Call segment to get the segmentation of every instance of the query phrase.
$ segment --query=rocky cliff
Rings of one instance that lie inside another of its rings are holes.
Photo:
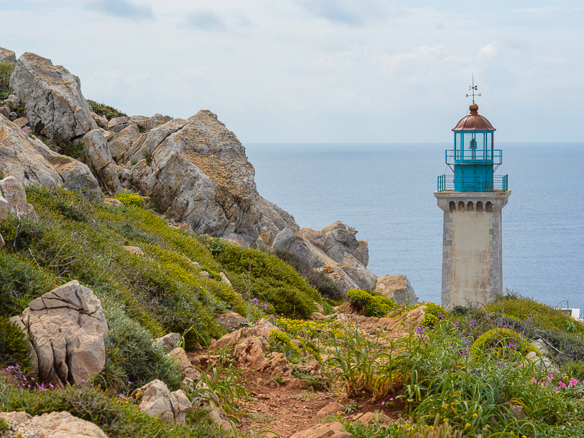
[[[10,79],[11,94],[0,106],[0,176],[13,176],[25,184],[58,185],[77,190],[112,193],[122,190],[135,191],[151,199],[151,205],[178,224],[184,224],[194,231],[228,239],[243,246],[266,246],[291,253],[306,260],[312,268],[330,276],[344,292],[352,288],[373,289],[377,288],[377,277],[366,268],[369,259],[367,241],[356,239],[357,230],[339,222],[318,231],[300,228],[292,215],[262,197],[257,191],[254,168],[247,158],[244,147],[234,134],[211,111],[203,110],[184,120],[158,114],[152,117],[120,115],[108,118],[94,112],[83,96],[79,78],[47,59],[32,53],[25,53],[16,60],[9,50],[0,49],[5,61],[16,64]],[[386,286],[378,288],[379,292],[392,295]],[[417,300],[412,290],[404,300]],[[77,151],[76,160],[70,150]]]

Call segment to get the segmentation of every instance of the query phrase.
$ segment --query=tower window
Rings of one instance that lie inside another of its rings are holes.
[[[456,209],[456,205],[454,201],[450,201],[449,206],[449,210],[451,213],[455,211]]]
[[[486,211],[488,212],[492,212],[492,204],[491,202],[487,202],[486,205]]]
[[[469,201],[467,205],[467,210],[469,211],[473,211],[474,209],[473,202],[471,201]]]
[[[476,207],[476,211],[478,212],[482,212],[483,210],[483,205],[481,201],[478,201]]]
[[[460,201],[458,205],[458,211],[463,211],[465,210],[465,206],[463,201]]]

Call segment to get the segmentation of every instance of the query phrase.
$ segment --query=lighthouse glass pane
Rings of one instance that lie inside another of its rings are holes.
[[[474,133],[464,133],[463,142],[463,159],[474,159],[476,155],[476,141]]]
[[[461,159],[462,157],[462,133],[455,133],[455,159]]]

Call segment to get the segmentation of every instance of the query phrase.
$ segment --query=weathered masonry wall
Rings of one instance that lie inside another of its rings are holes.
[[[466,306],[473,303],[487,303],[494,293],[502,292],[502,209],[507,203],[511,191],[501,192],[465,192],[443,191],[435,193],[439,207],[444,211],[442,281],[442,306],[449,310],[458,305]]]

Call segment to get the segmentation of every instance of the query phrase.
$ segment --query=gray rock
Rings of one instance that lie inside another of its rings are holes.
[[[358,261],[366,267],[368,263],[368,248],[367,241],[360,241],[356,239],[357,229],[346,225],[339,221],[333,224],[324,228],[320,232],[306,228],[300,230],[301,234],[308,240],[323,251],[328,256],[338,263],[342,262],[345,253],[353,255]]]
[[[176,333],[170,333],[162,337],[155,339],[154,344],[156,345],[160,345],[165,352],[170,352],[179,345],[180,341],[180,334]]]
[[[349,253],[345,253],[341,262],[336,266],[341,269],[357,284],[360,289],[372,289],[376,286],[377,277],[372,273],[361,263],[353,256]]]
[[[182,390],[170,392],[165,383],[159,380],[154,380],[133,392],[132,396],[138,400],[142,411],[169,424],[184,424],[187,412],[191,409],[191,405],[188,399]]]
[[[29,120],[25,117],[21,117],[13,121],[13,123],[19,127],[21,129],[29,124]]]
[[[75,417],[68,412],[53,412],[29,418],[22,422],[24,416],[31,417],[24,413],[8,413],[17,415],[9,417],[8,421],[12,426],[9,431],[11,436],[20,436],[24,438],[107,438],[106,434],[97,426],[90,422]]]
[[[201,374],[198,370],[194,368],[185,352],[183,348],[179,347],[175,347],[168,355],[180,368],[181,376],[189,382],[197,382],[201,378]]]
[[[18,59],[15,70],[10,79],[10,84],[18,98],[24,105],[25,111],[32,127],[49,137],[54,133],[59,135],[66,141],[82,135],[98,127],[91,114],[91,109],[81,93],[80,80],[61,66],[54,66],[50,60],[27,52]]]
[[[107,143],[100,129],[94,129],[85,135],[82,139],[84,149],[90,161],[91,165],[105,187],[111,192],[116,192],[121,188],[117,171],[118,166],[114,163]]]
[[[100,302],[91,291],[74,280],[47,293],[32,301],[20,317],[13,318],[16,323],[25,327],[25,333],[31,338],[36,357],[39,380],[61,386],[68,384],[82,384],[89,376],[101,372],[105,364],[105,339],[108,329]]]
[[[139,116],[132,116],[130,119],[131,122],[139,126],[140,130],[146,132],[172,120],[173,118],[169,116],[164,116],[157,113],[151,117]]]
[[[405,275],[386,275],[378,278],[374,290],[391,299],[400,304],[410,304],[412,303],[419,304],[419,299],[409,281]]]
[[[10,116],[10,112],[11,113],[10,109],[8,106],[4,105],[5,106],[0,106],[0,114],[7,118],[7,120]]]
[[[16,64],[16,59],[15,52],[12,51],[4,48],[0,47],[0,62],[6,62],[12,64]]]
[[[27,198],[23,183],[11,176],[0,180],[0,221],[6,219],[8,211],[19,217],[27,217],[31,220],[36,221],[37,217],[33,206],[27,203]]]
[[[132,123],[118,133],[113,135],[108,141],[108,146],[111,154],[114,160],[119,161],[123,154],[131,148],[135,141],[139,139],[141,134],[139,132],[137,125]]]
[[[129,126],[131,122],[129,118],[124,116],[114,118],[108,121],[107,130],[116,133],[120,132],[124,129]]]
[[[106,129],[107,129],[108,123],[108,121],[106,117],[97,115],[95,112],[92,112],[91,115],[99,128]]]
[[[304,239],[302,235],[290,227],[286,227],[277,234],[272,244],[273,248],[277,250],[282,250],[295,255],[308,264],[311,269],[319,268],[325,265],[325,263],[318,253],[313,252],[308,241]]]

